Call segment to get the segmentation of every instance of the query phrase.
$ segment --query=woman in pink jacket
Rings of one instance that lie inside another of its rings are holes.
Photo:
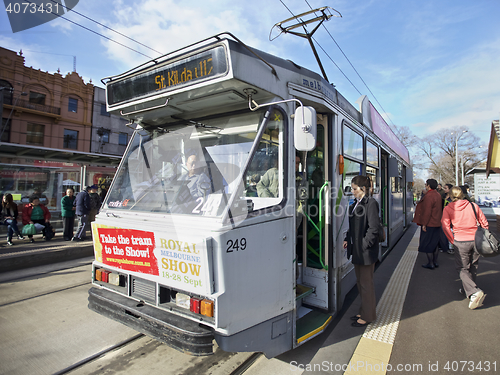
[[[472,205],[474,205],[478,220],[483,228],[488,228],[488,222],[483,213],[477,205],[465,199],[461,189],[455,186],[451,189],[449,194],[452,201],[444,209],[441,221],[444,232],[449,240],[454,246],[456,267],[459,272],[465,294],[470,299],[469,304],[469,309],[474,309],[481,306],[486,296],[482,290],[478,288],[475,282],[478,268],[479,254],[475,249],[474,240],[477,227],[475,214]]]

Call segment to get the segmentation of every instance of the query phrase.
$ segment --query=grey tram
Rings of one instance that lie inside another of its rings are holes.
[[[412,177],[408,152],[366,97],[359,98],[357,109],[320,75],[286,60],[249,47],[230,34],[223,33],[151,61],[123,74],[105,79],[108,111],[128,118],[135,130],[96,221],[92,225],[95,254],[92,270],[93,286],[89,292],[89,308],[155,338],[179,350],[195,355],[212,354],[214,341],[225,351],[236,352],[251,351],[262,352],[269,358],[299,346],[323,332],[342,305],[346,294],[355,284],[354,269],[342,246],[348,223],[347,208],[352,198],[348,188],[353,177],[360,174],[371,175],[386,233],[386,242],[379,245],[381,257],[398,241],[411,221],[413,213]]]

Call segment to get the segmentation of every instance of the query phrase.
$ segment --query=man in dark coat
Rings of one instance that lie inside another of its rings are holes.
[[[78,217],[78,227],[75,235],[72,239],[72,241],[82,241],[86,240],[86,232],[88,225],[88,218],[90,211],[90,195],[89,197],[90,186],[87,186],[84,190],[77,194],[74,204],[76,208],[76,212],[75,212]]]

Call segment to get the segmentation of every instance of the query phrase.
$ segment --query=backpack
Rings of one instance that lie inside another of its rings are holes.
[[[378,234],[378,240],[380,243],[385,242],[386,238],[382,219],[379,216]],[[373,199],[376,203],[377,209],[379,209],[378,202],[371,197],[369,197],[369,199]]]

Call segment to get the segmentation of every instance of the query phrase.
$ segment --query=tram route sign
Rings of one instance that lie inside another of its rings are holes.
[[[218,46],[213,48],[182,59],[174,62],[167,62],[160,66],[143,72],[138,72],[130,76],[115,81],[111,81],[107,83],[108,105],[110,106],[151,95],[170,91],[182,87],[221,76],[226,74],[228,67],[225,50],[224,46]]]
[[[78,4],[79,0],[4,0],[5,7],[13,33],[20,32],[43,24],[53,20],[63,15],[71,10]]]

